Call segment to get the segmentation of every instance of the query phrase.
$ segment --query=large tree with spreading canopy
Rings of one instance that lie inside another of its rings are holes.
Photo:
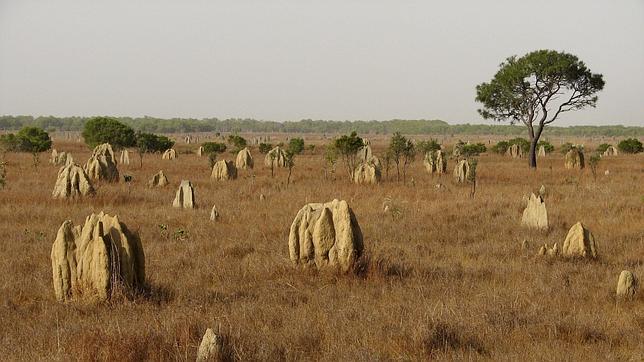
[[[605,84],[602,75],[593,73],[575,55],[551,50],[537,50],[520,57],[512,56],[500,64],[500,68],[489,83],[482,83],[476,87],[476,101],[482,103],[483,107],[478,110],[483,118],[514,123],[521,122],[527,126],[530,141],[529,158],[530,167],[537,168],[536,148],[545,127],[555,121],[562,113],[587,107],[595,107],[598,98],[595,94],[602,90]]]

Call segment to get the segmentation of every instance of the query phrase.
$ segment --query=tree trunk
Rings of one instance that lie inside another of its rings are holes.
[[[530,143],[529,158],[530,167],[536,170],[537,166],[537,146],[544,127],[544,123],[541,123],[535,133],[533,128],[529,128]]]
[[[530,139],[529,159],[529,163],[531,168],[537,168],[536,151],[537,151],[536,147],[538,140],[536,137],[534,137]]]

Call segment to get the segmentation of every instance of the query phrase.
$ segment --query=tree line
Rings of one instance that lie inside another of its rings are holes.
[[[513,125],[450,124],[440,120],[402,120],[398,119],[383,121],[338,121],[305,119],[298,121],[277,122],[235,118],[222,120],[215,118],[196,119],[192,118],[177,118],[167,119],[151,117],[134,118],[130,117],[115,117],[115,119],[137,131],[162,134],[175,133],[215,132],[230,133],[252,132],[263,133],[317,133],[333,135],[349,133],[355,131],[361,134],[392,134],[396,132],[413,135],[429,134],[436,135],[481,135],[526,136],[527,132],[525,127]],[[10,131],[19,130],[25,127],[39,127],[49,132],[60,131],[82,131],[86,123],[93,117],[65,117],[43,116],[39,117],[6,115],[0,117],[0,130]],[[609,126],[573,126],[567,127],[549,126],[548,131],[550,136],[577,136],[644,137],[644,127],[613,125]]]

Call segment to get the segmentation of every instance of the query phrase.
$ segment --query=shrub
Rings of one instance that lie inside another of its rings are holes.
[[[288,150],[292,152],[294,154],[300,154],[303,152],[304,148],[304,140],[301,138],[291,138],[289,142]]]
[[[136,132],[136,145],[140,153],[149,153],[162,152],[173,147],[175,142],[165,136],[161,136],[149,133]]]
[[[273,145],[269,143],[260,143],[259,146],[259,152],[262,154],[267,154],[273,147]]]
[[[0,145],[5,151],[12,152],[18,152],[19,150],[19,144],[18,140],[14,134],[12,133],[8,133],[10,134],[0,135]]]
[[[429,141],[423,141],[417,142],[417,143],[416,147],[419,152],[424,155],[430,152],[436,151],[441,149],[441,145],[434,139],[430,139]]]
[[[634,154],[639,153],[644,151],[644,148],[641,142],[637,139],[633,138],[623,140],[618,144],[618,148],[621,152],[626,153]]]
[[[547,141],[539,141],[537,144],[537,150],[542,146],[543,146],[546,153],[550,153],[554,151],[555,147],[552,144]]]
[[[93,148],[102,143],[110,143],[114,148],[132,147],[136,145],[136,136],[134,130],[128,126],[111,117],[94,117],[86,122],[82,134],[86,144],[91,148]]]
[[[569,142],[567,142],[563,144],[560,149],[561,153],[565,154],[570,151],[573,147],[573,144]]]
[[[6,151],[15,152],[27,152],[35,154],[51,149],[52,142],[47,132],[40,128],[36,127],[25,127],[16,134],[8,134],[0,136],[0,144]]]
[[[601,144],[597,147],[596,152],[599,154],[603,154],[611,145],[606,143],[602,143],[604,144]]]
[[[203,149],[203,153],[208,154],[215,154],[222,153],[226,151],[227,147],[226,145],[222,143],[212,142],[206,142],[202,144]]]
[[[236,153],[238,152],[247,146],[247,140],[242,137],[238,135],[229,135],[228,138],[228,143],[233,145],[233,150],[230,152]]]
[[[474,144],[465,144],[461,146],[461,154],[465,157],[470,157],[477,156],[482,153],[486,152],[487,148],[486,147],[483,143],[478,143]]]
[[[509,146],[516,144],[517,145],[521,148],[522,152],[525,153],[529,152],[530,147],[530,143],[527,139],[519,137],[512,139],[508,141]]]
[[[491,147],[491,151],[495,153],[501,154],[505,154],[510,145],[511,144],[507,141],[500,141],[495,145]]]

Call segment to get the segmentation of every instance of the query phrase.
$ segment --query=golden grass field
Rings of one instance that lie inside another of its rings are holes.
[[[204,330],[210,326],[225,339],[224,357],[233,360],[297,360],[350,361],[451,359],[520,360],[644,360],[644,293],[641,288],[635,300],[617,301],[614,295],[619,272],[627,268],[644,280],[644,154],[603,158],[595,181],[588,167],[581,172],[565,170],[560,152],[539,160],[539,170],[531,171],[525,161],[487,153],[479,158],[477,195],[470,199],[470,187],[452,183],[453,160],[448,163],[449,174],[440,177],[426,174],[420,156],[410,167],[405,184],[394,178],[372,187],[350,184],[339,162],[335,181],[324,179],[321,137],[315,150],[296,157],[291,186],[285,187],[287,170],[279,169],[273,179],[256,148],[252,150],[256,169],[251,173],[240,170],[237,181],[211,182],[207,159],[190,153],[198,146],[179,143],[177,160],[161,160],[161,155],[146,155],[140,169],[136,153],[131,155],[132,165],[119,165],[121,174],[134,175],[132,184],[99,184],[96,197],[75,201],[51,200],[58,168],[49,164],[44,153],[39,168],[34,168],[30,154],[7,154],[7,186],[0,193],[0,360],[98,360],[103,361],[194,360]],[[131,300],[121,297],[103,304],[58,303],[53,294],[50,253],[57,230],[65,219],[80,224],[90,213],[101,211],[118,216],[129,228],[138,232],[143,242],[149,291]],[[344,274],[295,268],[288,258],[288,231],[294,216],[305,203],[330,201],[335,198],[348,200],[362,229],[366,251],[359,273]],[[544,242],[561,245],[570,226],[581,220],[594,234],[601,257],[594,261],[539,258],[534,255]],[[547,188],[546,200],[551,228],[546,233],[521,228],[522,197],[543,185]],[[181,179],[192,180],[199,209],[181,210],[170,207]],[[55,140],[57,151],[70,151],[79,165],[86,161],[91,151],[82,143]],[[164,189],[147,189],[147,179],[163,169],[172,184]],[[384,138],[372,140],[375,155],[379,155],[386,145]],[[384,198],[390,198],[396,212],[383,214]],[[222,216],[218,222],[208,221],[214,203]],[[590,151],[599,140],[583,140]],[[528,251],[520,248],[523,239],[529,240]],[[442,183],[447,187],[437,191],[435,184]],[[235,159],[229,152],[220,158]]]

